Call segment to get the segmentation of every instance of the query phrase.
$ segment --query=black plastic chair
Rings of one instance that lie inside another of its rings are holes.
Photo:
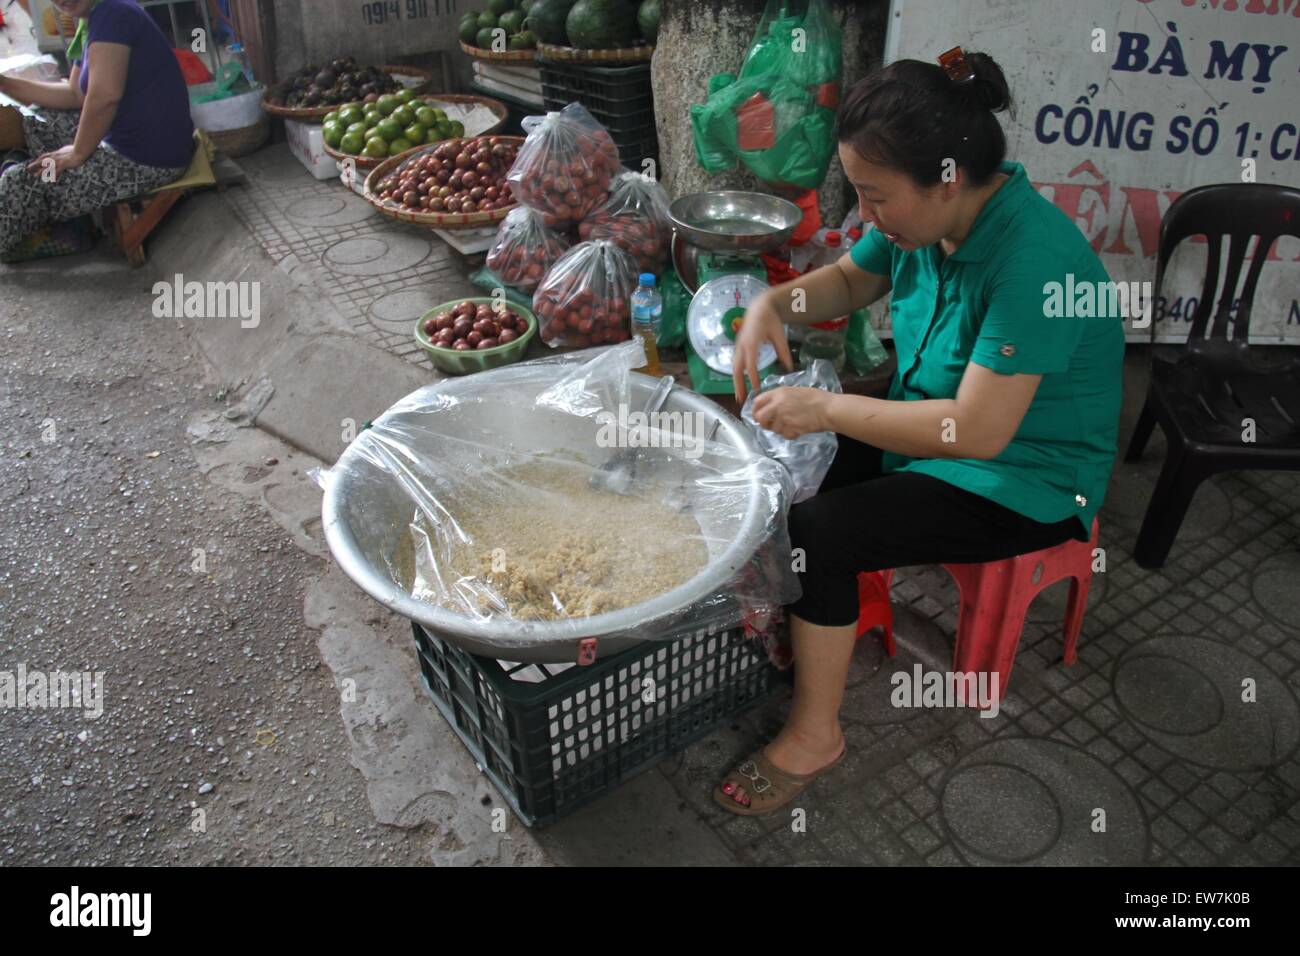
[[[1204,284],[1185,344],[1151,349],[1150,382],[1146,400],[1126,455],[1126,462],[1138,461],[1156,423],[1167,438],[1167,455],[1138,536],[1134,559],[1144,568],[1162,567],[1198,485],[1220,470],[1300,469],[1300,350],[1248,346],[1247,337],[1258,277],[1273,245],[1281,235],[1300,237],[1300,189],[1263,184],[1222,184],[1194,188],[1176,199],[1162,220],[1154,292],[1158,297],[1167,264],[1179,241],[1198,234],[1207,236],[1208,255]],[[1251,236],[1259,236],[1234,317],[1233,301]],[[1220,262],[1223,237],[1231,239],[1222,289],[1211,320],[1211,311],[1220,283]],[[1254,442],[1245,441],[1246,419],[1254,420]]]

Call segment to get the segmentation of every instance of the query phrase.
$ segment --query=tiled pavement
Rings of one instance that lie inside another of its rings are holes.
[[[789,705],[788,691],[660,765],[659,772],[740,862],[795,865],[827,863],[926,864],[1283,864],[1300,860],[1300,475],[1264,472],[1223,474],[1202,485],[1164,570],[1144,571],[1130,556],[1164,449],[1158,431],[1140,465],[1118,464],[1100,519],[1106,569],[1095,576],[1075,667],[1062,667],[1060,626],[1068,584],[1063,581],[1042,594],[1031,610],[1001,714],[989,720],[967,710],[895,709],[889,705],[890,675],[920,662],[929,670],[947,670],[956,622],[956,588],[938,567],[900,571],[893,590],[899,657],[889,661],[875,638],[858,642],[842,715],[851,754],[839,769],[816,782],[798,804],[807,811],[806,832],[796,832],[787,813],[759,819],[735,817],[712,805],[709,790],[726,765],[778,730]],[[434,236],[379,216],[336,182],[317,183],[279,146],[242,160],[251,184],[226,193],[256,239],[273,259],[312,257],[324,284],[364,338],[422,364],[409,336],[413,320],[431,304],[471,291],[462,263]],[[1126,391],[1127,422],[1142,399],[1140,387]],[[1247,685],[1254,687],[1254,702],[1242,700]]]

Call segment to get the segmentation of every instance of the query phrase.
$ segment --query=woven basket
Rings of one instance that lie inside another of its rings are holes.
[[[315,107],[288,107],[277,101],[283,94],[286,82],[282,81],[269,88],[262,101],[262,109],[268,114],[279,118],[311,123],[321,121],[329,112],[339,109],[346,104],[327,105]],[[423,81],[412,87],[402,86],[411,89],[413,93],[419,94],[427,91],[432,85],[433,75],[430,71],[406,66],[378,65],[376,68],[392,76],[418,77]]]
[[[496,52],[467,44],[462,40],[460,46],[463,52],[472,57],[478,59],[499,62],[512,62],[517,63],[534,61],[537,51],[532,49],[518,50],[509,50],[501,52]]]
[[[221,131],[207,131],[207,134],[217,151],[231,158],[242,156],[258,150],[268,141],[270,133],[270,120],[264,115],[256,124],[241,128]]]
[[[499,209],[468,213],[436,213],[411,211],[403,207],[380,200],[376,192],[378,183],[401,163],[418,156],[421,152],[430,151],[446,143],[463,143],[472,137],[429,145],[384,160],[370,172],[365,181],[364,198],[381,213],[396,220],[445,230],[479,228],[500,222],[517,206],[517,202]],[[502,141],[522,146],[525,138],[514,136],[503,136]]]
[[[414,93],[422,95],[431,91],[435,77],[433,71],[406,65],[377,65],[378,70],[395,77],[417,78],[418,82],[414,85],[402,84]]]
[[[612,64],[619,63],[633,63],[650,62],[654,52],[654,46],[641,46],[626,48],[593,50],[539,43],[537,49],[538,54],[548,59],[563,61]]]
[[[490,135],[501,129],[508,120],[508,108],[498,100],[483,96],[464,94],[427,94],[422,99],[440,103],[447,103],[471,105],[476,104],[487,106],[497,118],[497,122],[485,130],[474,135]],[[323,148],[325,153],[338,161],[354,160],[356,169],[370,170],[386,161],[387,157],[377,159],[360,155],[352,156],[335,149],[324,143]],[[412,150],[423,148],[424,145],[439,145],[437,144],[424,144],[412,148]],[[400,156],[406,156],[404,151]]]

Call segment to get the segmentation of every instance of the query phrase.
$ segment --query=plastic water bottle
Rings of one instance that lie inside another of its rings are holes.
[[[648,365],[636,370],[655,376],[662,375],[657,348],[657,337],[659,333],[662,319],[662,299],[656,287],[656,277],[650,273],[642,273],[639,277],[639,284],[631,298],[632,332],[643,340]]]

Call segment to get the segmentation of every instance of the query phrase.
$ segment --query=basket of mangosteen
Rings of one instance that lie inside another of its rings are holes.
[[[450,140],[387,159],[368,174],[364,189],[365,198],[382,213],[398,220],[445,229],[481,227],[502,220],[516,204],[506,177],[524,140],[518,136],[486,135]]]
[[[361,66],[351,57],[341,57],[324,67],[309,65],[269,88],[262,101],[263,110],[273,116],[307,122],[319,120],[341,105],[364,99],[372,94],[376,96],[393,93],[409,88],[415,93],[419,87],[427,88],[431,75],[426,72],[407,67]],[[396,74],[412,77],[416,87],[399,79]]]

